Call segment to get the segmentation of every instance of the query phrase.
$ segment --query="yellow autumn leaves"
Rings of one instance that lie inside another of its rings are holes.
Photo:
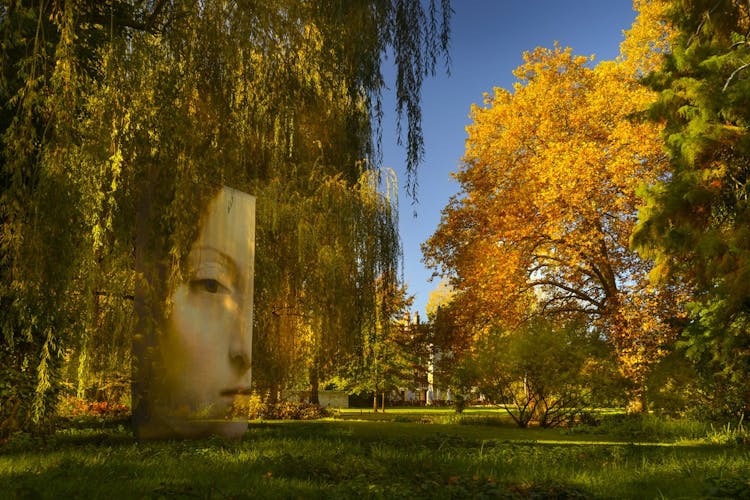
[[[625,374],[637,381],[663,353],[662,346],[675,335],[668,322],[676,313],[673,300],[654,301],[668,294],[653,288],[646,279],[651,266],[630,249],[629,241],[637,219],[637,188],[655,182],[668,169],[658,125],[637,117],[656,97],[636,80],[636,76],[649,68],[656,56],[635,53],[632,44],[623,44],[624,54],[617,60],[595,64],[592,57],[575,56],[570,48],[539,48],[524,55],[524,64],[513,73],[518,80],[512,92],[497,88],[485,98],[484,106],[473,106],[463,166],[455,175],[463,190],[444,210],[440,226],[423,247],[426,263],[452,277],[456,300],[468,318],[485,317],[490,325],[516,325],[535,313],[564,318],[583,316],[609,340],[621,360]],[[637,22],[632,31],[642,34]]]

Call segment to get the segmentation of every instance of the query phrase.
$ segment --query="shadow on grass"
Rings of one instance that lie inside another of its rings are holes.
[[[219,438],[190,441],[135,442],[127,425],[115,424],[100,428],[66,428],[44,442],[12,442],[0,448],[0,491],[12,498],[492,498],[574,498],[709,497],[727,490],[747,495],[749,487],[741,490],[750,459],[747,449],[722,446],[676,446],[660,443],[590,442],[552,430],[450,424],[425,426],[415,422],[327,421],[302,422],[252,422],[242,441],[229,441]]]
[[[267,438],[246,440],[239,443],[225,443],[215,440],[126,446],[114,450],[88,446],[78,450],[59,450],[21,459],[10,472],[0,472],[0,489],[11,498],[344,498],[478,498],[484,496],[492,498],[590,498],[581,487],[548,480],[505,481],[478,471],[471,472],[464,462],[454,462],[453,452],[446,444],[437,455],[430,447],[395,447],[391,445],[314,437],[307,440],[277,439]]]

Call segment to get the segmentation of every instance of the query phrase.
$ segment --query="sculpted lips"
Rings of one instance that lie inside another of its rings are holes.
[[[225,396],[246,395],[250,395],[252,390],[248,387],[238,387],[236,388],[231,388],[220,391],[220,396]]]

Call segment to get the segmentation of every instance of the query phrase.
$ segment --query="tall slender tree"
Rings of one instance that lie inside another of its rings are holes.
[[[654,276],[665,281],[674,278],[694,289],[689,321],[684,336],[688,355],[697,362],[706,380],[715,409],[727,416],[750,411],[750,292],[750,209],[749,200],[750,116],[750,6],[745,1],[723,0],[681,0],[672,2],[667,19],[677,28],[677,34],[663,68],[648,78],[646,83],[659,92],[659,99],[651,108],[652,119],[665,123],[663,135],[670,161],[669,173],[646,190],[647,205],[639,213],[639,226],[633,241],[644,255],[654,258],[657,265]]]

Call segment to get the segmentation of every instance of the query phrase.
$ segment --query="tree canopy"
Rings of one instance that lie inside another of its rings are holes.
[[[97,369],[125,373],[134,331],[136,351],[147,348],[153,329],[141,319],[168,307],[165,291],[184,275],[184,258],[196,234],[198,214],[214,191],[224,184],[258,195],[257,280],[258,355],[272,355],[271,345],[299,330],[287,313],[300,315],[324,360],[335,346],[352,346],[375,310],[374,280],[382,274],[396,281],[399,256],[393,196],[385,195],[371,173],[378,171],[383,58],[393,53],[398,70],[395,83],[399,124],[403,116],[410,190],[413,195],[422,149],[419,100],[422,80],[434,71],[448,47],[450,2],[410,2],[375,0],[364,2],[264,2],[108,0],[104,2],[1,2],[0,190],[3,333],[2,370],[10,385],[1,390],[3,432],[16,427],[39,427],[51,410],[56,390],[65,379],[83,391],[97,384]],[[292,369],[279,358],[259,361],[258,375],[277,366]],[[353,306],[334,310],[333,305],[346,293]]]
[[[512,92],[500,89],[485,98],[485,107],[473,107],[463,168],[456,174],[463,191],[446,206],[439,229],[423,247],[427,264],[450,279],[456,293],[451,309],[460,326],[471,328],[480,341],[498,328],[527,324],[535,316],[555,317],[558,322],[582,317],[614,347],[622,373],[630,378],[636,393],[646,393],[649,373],[663,360],[654,376],[690,386],[690,398],[708,406],[713,417],[735,418],[748,412],[748,244],[747,215],[748,39],[750,15],[746,1],[644,0],[633,2],[639,14],[621,46],[620,58],[595,65],[587,58],[573,56],[571,49],[539,49],[527,54]],[[703,378],[697,385],[688,381],[693,367]]]
[[[464,167],[455,175],[464,191],[445,208],[439,228],[424,247],[427,263],[450,275],[462,308],[489,328],[501,323],[517,325],[533,314],[551,314],[561,318],[584,315],[609,339],[619,354],[625,371],[637,379],[658,356],[660,346],[669,341],[674,331],[664,322],[670,318],[669,300],[654,300],[667,294],[647,283],[650,264],[628,248],[637,213],[636,190],[642,182],[654,181],[665,173],[666,164],[656,124],[628,119],[653,99],[653,93],[639,85],[623,63],[603,62],[592,68],[588,57],[574,56],[571,49],[554,48],[525,53],[525,63],[514,72],[519,80],[512,93],[498,88],[485,98],[485,107],[472,107],[473,123],[469,126]]]
[[[659,134],[660,124],[642,119],[643,111],[657,98],[655,93],[638,81],[659,66],[672,41],[672,26],[664,21],[665,2],[633,2],[639,14],[623,42],[618,60],[594,63],[593,57],[576,56],[569,47],[538,48],[524,55],[525,63],[513,73],[518,80],[511,91],[498,88],[485,96],[484,107],[473,105],[463,165],[455,175],[463,190],[445,207],[439,228],[423,247],[426,264],[451,280],[461,324],[470,326],[477,337],[499,328],[513,328],[537,316],[553,317],[560,322],[585,318],[589,327],[597,330],[616,352],[622,372],[633,382],[633,397],[643,393],[644,379],[653,365],[670,349],[682,315],[682,288],[656,285],[648,279],[653,263],[632,250],[629,243],[638,217],[640,187],[668,176],[668,163]]]

